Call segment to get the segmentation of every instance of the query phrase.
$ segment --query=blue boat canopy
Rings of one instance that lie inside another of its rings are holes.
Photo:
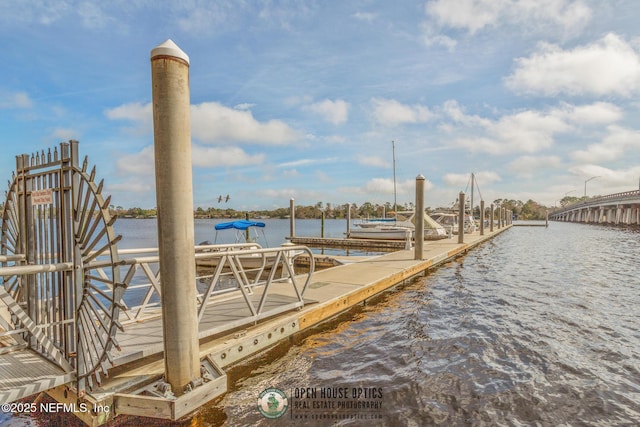
[[[261,222],[245,220],[239,220],[235,221],[217,224],[215,226],[215,230],[235,229],[240,230],[246,230],[250,227],[265,227],[265,223]]]

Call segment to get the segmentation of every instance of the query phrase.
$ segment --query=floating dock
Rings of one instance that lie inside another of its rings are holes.
[[[214,389],[203,396],[190,394],[187,402],[168,404],[160,398],[141,392],[163,376],[164,368],[161,319],[141,323],[117,336],[123,349],[116,358],[116,366],[102,384],[99,390],[85,397],[94,407],[111,409],[108,413],[83,412],[76,415],[90,425],[99,425],[120,414],[170,419],[184,417],[212,399],[225,393],[228,386],[224,370],[301,332],[318,325],[365,302],[378,294],[421,275],[433,268],[451,260],[509,228],[506,226],[480,236],[478,232],[464,235],[464,243],[457,243],[457,237],[424,243],[422,260],[415,260],[414,250],[403,250],[372,257],[355,257],[350,263],[314,272],[304,295],[304,306],[296,310],[289,310],[252,324],[244,325],[237,321],[246,314],[237,312],[243,297],[239,292],[216,305],[216,310],[206,314],[206,321],[199,324],[200,359],[210,360],[219,370]],[[70,385],[61,385],[46,392],[58,402],[72,404],[78,399]],[[271,292],[276,298],[273,303],[277,304],[280,299],[284,305],[296,297],[291,286],[284,283],[273,283]],[[212,327],[219,332],[214,334],[208,333]]]
[[[321,247],[347,249],[364,249],[374,251],[378,250],[389,251],[394,251],[406,248],[406,241],[402,240],[388,240],[366,239],[340,238],[306,237],[291,237],[287,239],[292,243],[314,247]]]

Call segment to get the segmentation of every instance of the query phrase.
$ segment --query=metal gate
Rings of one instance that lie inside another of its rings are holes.
[[[32,155],[21,155],[16,157],[16,170],[9,185],[2,215],[1,259],[3,274],[1,278],[0,297],[8,309],[11,319],[2,321],[4,328],[14,328],[23,344],[67,370],[75,370],[78,396],[98,385],[110,366],[110,349],[117,344],[115,337],[119,325],[118,318],[125,286],[121,283],[116,245],[121,236],[116,236],[113,230],[115,219],[109,212],[110,197],[104,200],[102,195],[103,183],[95,184],[95,168],[87,172],[87,157],[80,166],[77,141],[70,141],[50,150]]]

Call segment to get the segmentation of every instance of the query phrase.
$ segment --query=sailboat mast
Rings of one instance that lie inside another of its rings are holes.
[[[394,207],[393,205],[394,212],[397,212],[397,198],[396,177],[396,170],[395,149],[395,143],[392,139],[392,145],[393,165],[393,173],[394,193]]]

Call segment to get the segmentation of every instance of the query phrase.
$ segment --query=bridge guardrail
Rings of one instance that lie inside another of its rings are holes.
[[[602,202],[617,200],[622,202],[631,199],[640,197],[640,190],[634,190],[630,191],[601,196],[600,196],[584,201],[565,206],[565,207],[555,210],[549,215],[552,216],[578,209],[602,204]]]

